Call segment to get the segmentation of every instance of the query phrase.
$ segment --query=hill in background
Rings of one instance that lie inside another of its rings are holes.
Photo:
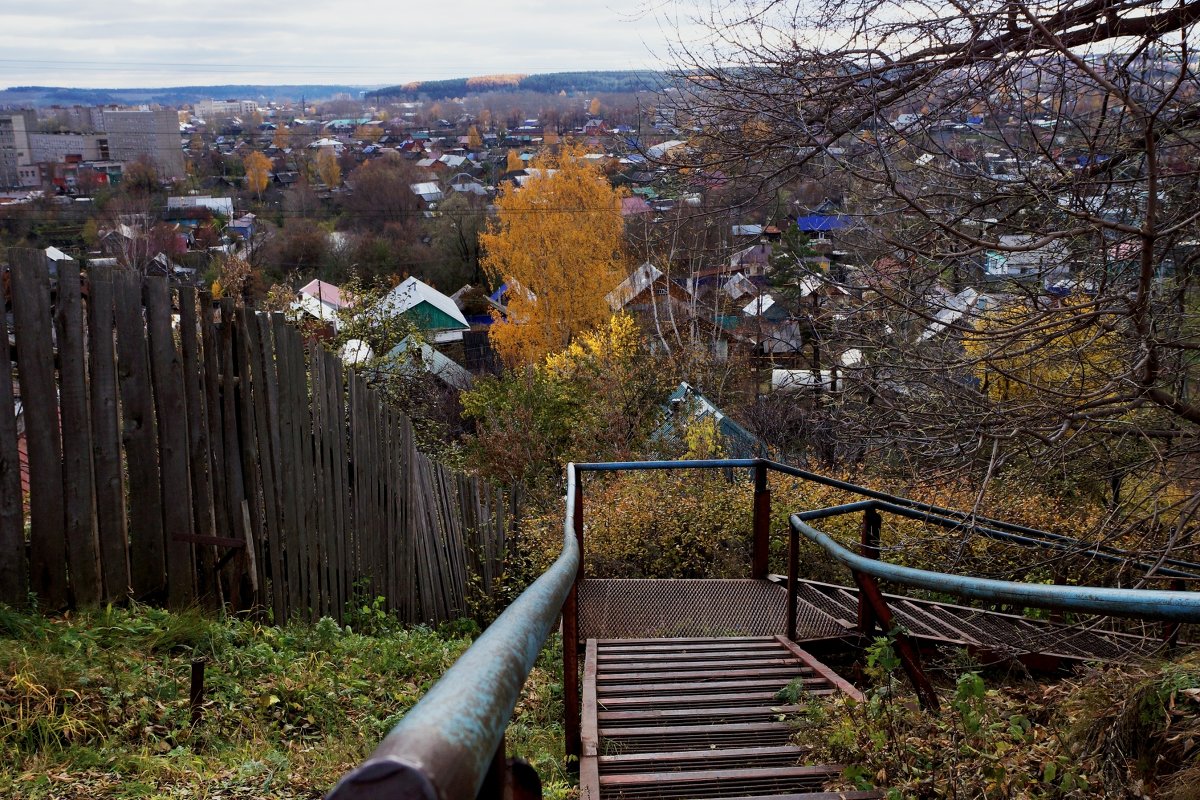
[[[199,100],[233,98],[263,101],[274,100],[298,100],[302,97],[309,101],[330,99],[339,95],[358,97],[372,87],[349,85],[232,85],[209,85],[156,88],[122,88],[100,89],[36,86],[19,86],[0,90],[0,105],[25,106],[74,105],[123,105],[156,104],[167,106],[176,106],[193,103]]]

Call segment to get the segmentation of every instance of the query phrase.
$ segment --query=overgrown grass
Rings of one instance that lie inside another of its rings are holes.
[[[835,789],[887,788],[887,798],[1162,798],[1192,800],[1200,796],[1200,653],[1190,652],[1165,662],[1081,669],[1074,677],[1048,684],[967,669],[945,680],[939,690],[944,705],[940,717],[918,710],[907,685],[896,675],[899,664],[887,640],[880,640],[869,650],[866,669],[874,684],[863,704],[843,698],[832,703],[812,703],[798,721],[797,740],[813,748],[811,758],[849,765]]]
[[[25,614],[0,606],[0,798],[316,798],[329,789],[340,775],[364,757],[472,641],[474,623],[429,628],[403,628],[371,609],[363,609],[352,627],[340,627],[331,620],[278,627],[240,619],[209,619],[196,612],[172,613],[148,607],[110,608],[60,617]],[[572,783],[563,768],[561,646],[555,639],[543,654],[519,704],[507,739],[510,754],[528,758],[541,773],[548,797],[567,797]],[[201,723],[191,726],[188,693],[191,661],[206,658],[206,693]]]

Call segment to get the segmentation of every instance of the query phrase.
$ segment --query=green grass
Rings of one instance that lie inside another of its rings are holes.
[[[474,624],[404,628],[372,610],[359,614],[353,631],[330,620],[279,627],[241,619],[210,619],[197,612],[171,613],[147,607],[109,608],[60,617],[23,614],[0,606],[0,798],[316,798],[328,790],[341,774],[362,759],[470,643]],[[573,788],[563,767],[561,649],[552,639],[527,685],[508,733],[509,754],[530,759],[542,777],[548,797],[568,797]],[[201,723],[191,726],[188,697],[191,661],[206,658],[206,694]]]

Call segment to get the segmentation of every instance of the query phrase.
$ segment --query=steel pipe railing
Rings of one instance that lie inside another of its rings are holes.
[[[413,708],[398,723],[367,760],[343,777],[328,797],[332,800],[361,800],[365,798],[419,798],[423,800],[446,800],[477,797],[500,750],[504,734],[521,690],[574,585],[580,562],[579,544],[573,526],[575,471],[569,464],[563,549],[555,562],[503,612]]]
[[[1200,622],[1200,593],[1196,592],[1034,584],[979,578],[924,570],[892,564],[855,554],[804,521],[798,513],[788,518],[792,528],[820,547],[829,555],[855,572],[899,584],[986,602],[1010,604],[1025,607],[1053,609],[1088,614],[1126,617],[1184,623]]]

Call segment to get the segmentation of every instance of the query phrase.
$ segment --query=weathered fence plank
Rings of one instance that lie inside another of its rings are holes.
[[[158,466],[158,434],[154,414],[143,307],[141,282],[136,274],[123,272],[115,274],[116,325],[117,329],[118,372],[123,424],[123,439],[128,473],[131,586],[136,597],[143,598],[163,590],[165,581],[165,560],[161,482]]]
[[[89,372],[92,432],[91,444],[96,506],[96,522],[103,586],[103,600],[113,601],[127,595],[131,588],[130,581],[125,492],[121,447],[114,332],[113,285],[111,274],[97,274],[93,271],[89,280],[88,318]]]
[[[26,605],[28,590],[28,569],[24,530],[24,510],[17,423],[12,380],[13,363],[11,358],[7,320],[0,317],[0,601],[15,607]]]
[[[29,468],[31,589],[46,607],[57,609],[68,604],[68,595],[62,464],[61,460],[58,393],[55,381],[49,274],[39,252],[17,251],[12,268],[13,309],[20,384]]]
[[[60,411],[62,431],[62,461],[63,467],[65,530],[70,589],[76,604],[91,605],[99,602],[103,593],[94,513],[93,472],[90,443],[92,439],[88,397],[80,267],[76,260],[58,261],[57,311],[55,318],[60,370]]]
[[[191,538],[194,534],[188,450],[188,427],[181,360],[176,346],[172,329],[172,310],[170,290],[165,277],[150,277],[145,282],[147,325],[150,340],[151,372],[159,432],[159,454],[167,578],[168,602],[172,608],[183,608],[195,599]]]
[[[188,451],[191,483],[193,524],[196,535],[216,537],[216,528],[213,491],[212,460],[208,422],[209,412],[204,380],[204,363],[200,345],[201,335],[196,292],[193,287],[181,287],[178,292],[181,359],[187,415]],[[207,605],[214,606],[220,595],[214,576],[216,560],[212,545],[196,544],[194,548],[196,593]]]

